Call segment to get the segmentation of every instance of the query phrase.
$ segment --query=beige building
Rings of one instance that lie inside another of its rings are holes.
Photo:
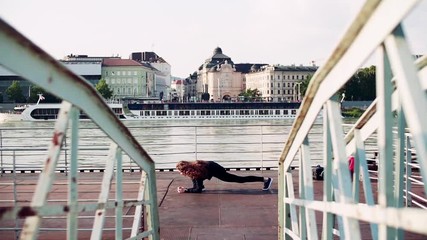
[[[204,64],[200,66],[197,72],[197,99],[202,99],[203,93],[209,93],[209,101],[213,101],[217,102],[224,101],[235,100],[239,94],[243,91],[243,78],[242,73],[236,71],[234,64],[230,57],[223,54],[221,48],[217,47],[211,57],[206,60]]]
[[[303,80],[307,79],[314,74],[318,67],[316,66],[297,66],[293,65],[289,66],[277,65],[266,65],[259,68],[255,67],[252,68],[250,73],[245,75],[246,81],[246,89],[257,89],[261,92],[263,100],[268,101],[272,101],[279,102],[277,101],[292,102],[301,101],[302,97],[300,93],[300,85]]]

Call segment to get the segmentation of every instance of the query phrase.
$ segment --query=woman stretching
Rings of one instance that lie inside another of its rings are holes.
[[[263,189],[264,191],[268,190],[271,186],[272,182],[272,178],[266,178],[258,176],[239,176],[228,173],[224,167],[213,161],[206,161],[198,160],[193,162],[183,161],[178,162],[176,167],[179,172],[183,175],[188,177],[192,179],[193,184],[193,188],[185,188],[181,186],[176,189],[180,193],[201,193],[204,188],[203,181],[206,179],[210,180],[213,176],[223,181],[228,182],[235,182],[239,183],[252,182],[263,182]]]

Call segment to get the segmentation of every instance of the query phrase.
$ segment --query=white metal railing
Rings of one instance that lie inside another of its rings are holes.
[[[412,182],[404,180],[413,175],[411,166],[412,156],[409,149],[415,149],[422,189],[425,195],[427,188],[427,102],[426,88],[427,72],[427,56],[415,61],[409,49],[401,23],[419,1],[368,0],[325,65],[316,72],[311,81],[279,161],[279,238],[310,239],[332,239],[334,235],[342,239],[402,239],[405,232],[427,236],[427,210],[414,206],[408,207],[412,194],[407,194],[404,185],[408,186]],[[353,129],[345,135],[342,129],[341,110],[336,93],[371,55],[375,51],[378,58],[376,69],[376,80],[377,98],[360,119],[355,124]],[[311,147],[309,131],[317,115],[323,108],[324,136],[323,162],[325,169],[325,176],[323,184],[323,200],[314,200],[311,166]],[[375,133],[378,144],[379,158],[378,183],[371,182],[366,163],[365,141]],[[352,153],[356,160],[354,178],[351,182],[347,159]],[[322,226],[317,224],[316,212],[323,214]],[[296,171],[290,170],[294,161],[298,161],[301,167]],[[371,228],[361,231],[361,221],[368,222]],[[292,174],[299,174],[299,181],[296,185],[292,181]],[[409,142],[406,135],[407,128],[413,139]],[[362,188],[365,199],[359,199]],[[378,193],[373,192],[373,187],[378,187]],[[397,134],[392,131],[397,128]]]
[[[156,163],[156,170],[167,170],[174,169],[178,159],[200,159],[217,161],[227,168],[272,168],[277,169],[277,159],[290,128],[290,124],[241,124],[224,124],[191,126],[173,125],[150,125],[144,124],[140,126],[129,126],[128,128],[137,141],[142,144]],[[42,146],[47,145],[50,140],[49,134],[53,129],[45,127],[14,127],[12,128],[0,128],[0,165],[1,173],[11,173],[13,163],[13,169],[18,172],[40,172],[42,164],[42,156],[47,153],[47,148]],[[93,124],[88,124],[79,128],[79,169],[88,171],[92,169],[104,169],[106,153],[110,143],[106,140],[106,134]],[[67,132],[57,166],[56,172],[67,172],[70,159],[70,133]],[[123,158],[123,170],[134,171],[140,169],[126,154]],[[316,143],[319,155],[322,149],[321,126],[317,124],[314,142]],[[37,138],[37,143],[33,142]]]
[[[146,237],[150,239],[159,239],[159,221],[157,203],[157,194],[154,162],[132,135],[124,124],[119,120],[97,92],[87,81],[73,73],[1,19],[0,20],[0,62],[5,68],[34,83],[51,93],[64,100],[50,140],[48,150],[43,169],[39,176],[38,182],[29,206],[16,206],[2,207],[0,222],[24,217],[25,221],[22,225],[21,239],[35,239],[39,236],[41,223],[48,215],[65,215],[67,219],[67,239],[77,239],[79,235],[77,224],[77,216],[89,210],[95,215],[90,239],[102,239],[106,212],[109,207],[108,194],[110,190],[113,175],[117,181],[116,196],[116,204],[112,207],[116,209],[115,239],[123,239],[121,210],[125,204],[122,198],[121,186],[122,172],[121,168],[122,152],[126,153],[142,169],[139,195],[135,197],[132,203],[136,206],[130,239],[138,239]],[[106,164],[106,169],[103,175],[102,186],[97,203],[89,204],[79,202],[77,181],[79,176],[78,171],[78,136],[79,130],[78,109],[83,111],[104,131],[111,141],[110,150],[105,160]],[[68,183],[68,205],[53,205],[48,203],[48,198],[55,176],[55,171],[62,148],[65,135],[70,126],[71,135],[70,152],[71,150],[70,169]],[[143,205],[145,208],[144,213],[147,224],[145,231],[140,232],[142,209]]]

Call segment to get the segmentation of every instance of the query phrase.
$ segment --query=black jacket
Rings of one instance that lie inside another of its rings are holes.
[[[206,166],[207,170],[207,177],[205,178],[197,179],[192,179],[193,185],[193,187],[192,188],[188,188],[183,192],[192,193],[201,193],[204,188],[203,181],[206,179],[210,180],[210,179],[218,173],[227,171],[222,167],[222,166],[217,163],[213,161],[208,161]]]

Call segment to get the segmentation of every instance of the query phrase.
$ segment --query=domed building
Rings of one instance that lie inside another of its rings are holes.
[[[231,59],[231,58],[224,54],[219,46],[214,49],[213,55],[210,58],[206,59],[205,63],[200,66],[197,72],[197,94],[198,99],[202,99],[202,95],[206,97],[208,92],[209,96],[209,99],[203,99],[206,100],[218,102],[223,101],[235,100],[240,93],[244,90],[242,79],[242,73],[237,71],[235,65]]]

